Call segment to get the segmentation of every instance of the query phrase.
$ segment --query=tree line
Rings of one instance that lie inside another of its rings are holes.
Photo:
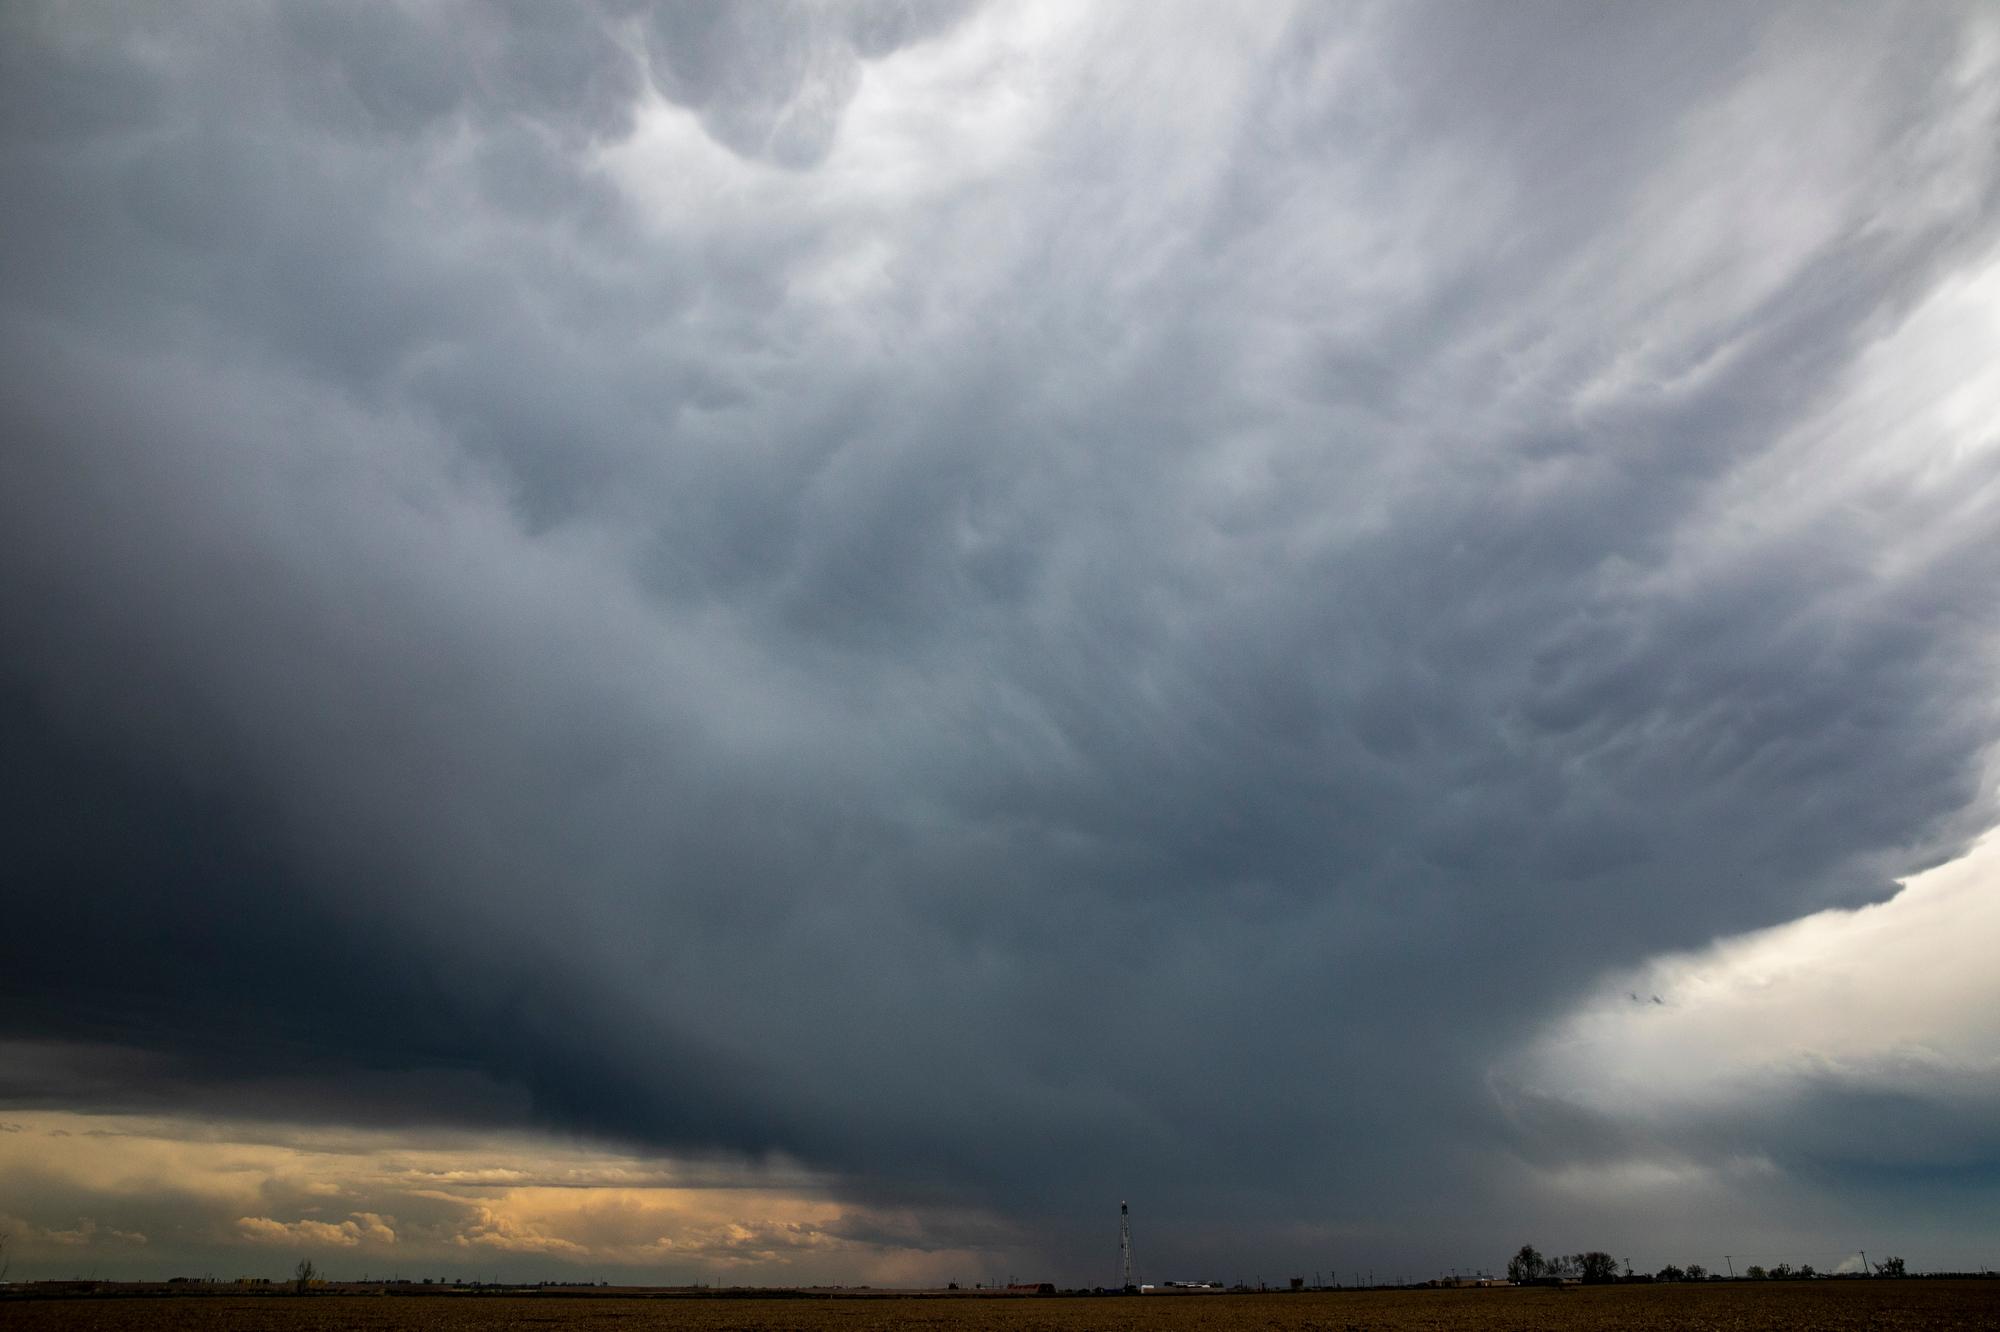
[[[1532,1245],[1523,1245],[1507,1265],[1508,1277],[1519,1284],[1548,1279],[1576,1279],[1586,1284],[1605,1284],[1621,1279],[1619,1264],[1610,1254],[1598,1250],[1567,1255],[1545,1256]],[[1743,1276],[1751,1280],[1813,1279],[1823,1275],[1808,1263],[1795,1268],[1784,1262],[1767,1268],[1755,1264],[1745,1269]],[[1683,1266],[1668,1264],[1652,1276],[1653,1280],[1666,1282],[1703,1281],[1714,1275],[1700,1263]],[[1901,1277],[1907,1273],[1902,1257],[1887,1257],[1873,1267],[1874,1276]],[[1627,1279],[1634,1275],[1628,1259],[1621,1275]]]

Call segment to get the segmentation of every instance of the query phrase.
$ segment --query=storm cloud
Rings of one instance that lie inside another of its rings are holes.
[[[1134,7],[883,5],[10,7],[1,21],[0,750],[8,927],[0,938],[0,1035],[27,1052],[0,1076],[11,1104],[104,1112],[259,1114],[309,1124],[547,1130],[661,1154],[804,1161],[859,1205],[984,1208],[1066,1280],[1109,1280],[1103,1214],[1127,1195],[1152,1219],[1154,1264],[1449,1258],[1515,1243],[1507,1172],[1617,1156],[1582,1119],[1524,1114],[1491,1074],[1623,969],[1821,911],[1877,904],[1992,826],[1999,602],[2000,23],[1978,6],[1711,13],[1632,6]],[[1792,1123],[1873,1113],[1833,1092],[1789,1101]],[[1991,1117],[1989,1087],[1921,1100],[1928,1116]],[[1945,1167],[2000,1172],[1990,1133],[1966,1132]],[[1938,1166],[1917,1151],[1882,1188],[1918,1199]],[[1639,1207],[1590,1215],[1636,1251],[1647,1233]]]

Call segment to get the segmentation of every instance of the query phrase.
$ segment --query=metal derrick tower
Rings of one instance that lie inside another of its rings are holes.
[[[1128,1204],[1121,1200],[1120,1211],[1121,1220],[1120,1231],[1121,1263],[1122,1269],[1122,1288],[1129,1290],[1133,1288],[1132,1256]]]

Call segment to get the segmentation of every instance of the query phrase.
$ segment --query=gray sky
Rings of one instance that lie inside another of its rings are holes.
[[[1643,1265],[1760,1251],[1829,1268],[1855,1246],[1949,1267],[2000,1258],[2000,1033],[1961,1016],[1990,1001],[1992,858],[1966,860],[1934,901],[1897,883],[1959,857],[1994,821],[2000,565],[2000,22],[1984,7],[982,5],[8,6],[0,21],[0,759],[8,927],[0,936],[0,1213],[25,1273],[281,1262],[303,1245],[374,1270],[465,1252],[500,1270],[684,1275],[668,1259],[765,1278],[1115,1277],[1115,1202],[1132,1198],[1151,1278],[1495,1266],[1517,1245],[1611,1248]],[[153,1144],[122,1185],[50,1144],[86,1132]],[[254,1147],[255,1198],[201,1185]]]

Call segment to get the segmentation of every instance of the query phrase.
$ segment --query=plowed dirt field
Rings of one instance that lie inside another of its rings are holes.
[[[668,1299],[607,1296],[221,1296],[23,1301],[0,1304],[0,1327],[9,1332],[178,1332],[252,1332],[471,1332],[475,1329],[590,1329],[598,1332],[752,1332],[793,1328],[814,1332],[904,1332],[915,1329],[975,1332],[1123,1332],[1129,1328],[1215,1332],[1258,1329],[1340,1332],[1500,1332],[1701,1329],[1717,1332],[1789,1332],[1793,1329],[1986,1330],[2000,1328],[2000,1282],[1830,1282],[1598,1288],[1563,1292],[1505,1289],[1117,1298],[920,1299]]]

